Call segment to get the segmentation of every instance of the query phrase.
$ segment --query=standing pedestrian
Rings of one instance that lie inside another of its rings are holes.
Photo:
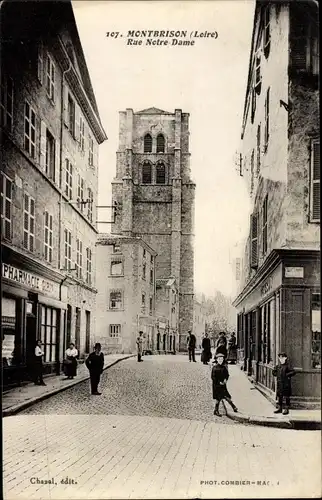
[[[44,353],[42,348],[42,344],[41,340],[37,340],[37,341],[35,349],[35,360],[34,369],[35,381],[35,385],[41,385],[45,386],[46,385],[44,381],[43,380],[43,357]]]
[[[215,401],[214,415],[221,417],[219,410],[220,401],[224,399],[229,403],[235,413],[238,411],[237,408],[233,402],[230,394],[228,391],[226,384],[229,377],[228,367],[224,363],[224,355],[220,353],[216,354],[217,363],[213,365],[211,374],[213,391],[213,398]]]
[[[140,362],[144,360],[142,360],[143,350],[143,331],[139,331],[139,335],[136,340],[137,350],[137,361]]]
[[[226,336],[224,332],[221,332],[217,341],[216,346],[216,354],[223,354],[225,359],[227,356],[227,341]]]
[[[287,357],[286,353],[283,352],[278,354],[279,362],[273,370],[273,374],[277,379],[277,392],[276,394],[278,402],[278,408],[273,413],[279,413],[283,412],[284,416],[285,415],[289,414],[291,391],[291,379],[295,374],[295,372],[289,363]],[[285,407],[283,411],[283,400],[285,397]]]
[[[210,340],[208,336],[208,333],[206,332],[204,337],[202,340],[202,349],[203,349],[201,357],[201,362],[202,360],[203,364],[207,365],[212,356],[211,351],[211,345]]]
[[[104,363],[104,356],[101,350],[101,343],[95,343],[94,351],[90,354],[86,360],[86,365],[89,370],[90,374],[91,392],[92,395],[102,395],[98,390],[98,386],[100,381],[100,377],[103,371]]]
[[[68,380],[69,379],[73,379],[75,375],[76,377],[77,371],[77,363],[78,351],[75,347],[75,343],[70,343],[69,347],[65,352],[65,363],[64,361],[65,369],[65,374]]]
[[[187,346],[188,348],[189,358],[189,362],[194,361],[192,362],[196,362],[195,357],[196,339],[195,335],[193,334],[192,333],[190,329],[188,332]]]
[[[227,362],[232,362],[230,363],[235,364],[237,360],[237,346],[236,337],[234,332],[232,332],[228,341],[228,347]]]

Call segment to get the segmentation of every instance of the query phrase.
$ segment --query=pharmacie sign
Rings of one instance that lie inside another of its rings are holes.
[[[19,269],[13,266],[3,263],[2,264],[2,278],[5,278],[9,280],[25,286],[33,290],[44,293],[51,294],[51,295],[55,293],[56,284],[44,279],[41,277],[25,271]]]

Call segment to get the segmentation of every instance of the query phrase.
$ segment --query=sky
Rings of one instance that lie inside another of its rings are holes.
[[[72,2],[76,21],[100,114],[108,139],[99,149],[99,205],[109,205],[111,201],[111,181],[115,175],[119,128],[119,112],[131,107],[135,112],[152,106],[171,112],[178,108],[190,114],[190,145],[192,178],[196,183],[195,220],[195,291],[211,297],[217,289],[228,296],[234,296],[237,290],[232,262],[246,235],[250,205],[245,183],[238,173],[236,165],[236,152],[240,147],[240,136],[249,60],[254,11],[254,0],[158,1],[76,1]],[[127,46],[127,35],[129,30],[181,30],[219,33],[217,38],[195,38],[195,46],[146,46],[144,38],[141,46]],[[110,225],[99,226],[101,232],[110,232]],[[105,36],[107,32],[120,32],[117,38]]]

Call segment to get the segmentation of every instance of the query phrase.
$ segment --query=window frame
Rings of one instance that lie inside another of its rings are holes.
[[[259,123],[257,127],[257,133],[256,138],[257,142],[257,146],[256,165],[256,172],[257,178],[260,174],[261,168],[261,123]]]
[[[114,289],[109,291],[109,310],[114,311],[118,311],[123,310],[123,291],[119,289]],[[117,296],[121,299],[119,300],[110,298],[112,294],[117,294]],[[114,302],[117,304],[121,304],[120,305],[119,307],[112,307],[111,303]]]
[[[165,162],[158,162],[156,165],[156,184],[159,185],[165,185],[166,183],[166,167],[164,163]],[[160,173],[159,168],[162,167],[163,169],[163,175],[161,179],[162,180],[160,183]]]
[[[116,277],[120,277],[124,276],[124,261],[122,257],[113,256],[111,259],[110,266],[110,276]],[[121,264],[121,271],[120,273],[116,273],[112,272],[114,263],[115,265],[120,264]]]
[[[47,53],[46,68],[46,92],[48,97],[53,104],[55,101],[55,75],[56,69],[54,61],[52,57],[49,53]]]
[[[72,200],[73,196],[73,166],[69,159],[66,158],[65,163],[65,190],[64,190],[66,197],[70,200]]]
[[[48,177],[54,181],[55,179],[55,170],[56,148],[56,142],[54,137],[48,129],[46,126],[46,144],[45,167],[45,172]]]
[[[165,138],[163,134],[161,133],[160,132],[157,136],[156,141],[156,152],[157,154],[162,153],[164,154],[165,152]],[[163,142],[162,141],[160,145],[160,141],[161,137]],[[161,150],[158,149],[162,148],[161,149]]]
[[[9,241],[12,239],[12,224],[13,192],[13,181],[1,171],[1,234],[3,238]],[[7,208],[9,208],[9,219],[7,216]],[[8,190],[10,193],[10,197],[8,197]],[[9,190],[7,185],[11,186]]]
[[[52,263],[53,259],[53,215],[51,214],[47,211],[45,211],[44,214],[44,257],[47,262]]]
[[[28,153],[31,158],[35,159],[36,155],[36,143],[37,139],[36,128],[36,112],[26,99],[24,109],[24,150]],[[34,138],[31,136],[34,135]],[[27,110],[28,107],[28,112]],[[28,131],[27,129],[28,126]]]
[[[35,199],[28,194],[29,193],[24,193],[23,198],[23,248],[31,252],[35,252]]]
[[[40,40],[37,49],[37,77],[40,84],[43,84],[44,68],[44,49],[42,40]]]
[[[2,73],[0,82],[1,88],[0,94],[1,96],[0,102],[1,114],[1,126],[7,129],[12,133],[13,127],[13,120],[14,98],[14,83],[12,78]],[[8,82],[10,82],[11,94],[8,91]],[[10,106],[7,104],[10,103]]]
[[[268,195],[267,193],[263,201],[262,210],[262,250],[263,256],[265,256],[267,252],[268,248]]]
[[[153,149],[153,139],[151,134],[150,133],[146,133],[143,140],[143,152],[146,153],[152,153]],[[149,142],[146,141],[148,140]]]
[[[85,150],[85,121],[82,115],[80,115],[79,120],[79,144],[81,152],[84,152]]]
[[[120,338],[121,334],[121,324],[110,324],[109,327],[109,338]]]
[[[69,91],[68,94],[67,108],[68,124],[68,129],[73,138],[75,138],[76,126],[76,105],[75,101]]]
[[[147,161],[144,161],[142,165],[142,171],[141,169],[142,175],[142,184],[145,185],[151,185],[153,182],[153,177],[152,166],[151,162]],[[149,168],[149,174],[145,169],[145,168]],[[148,181],[145,179],[149,179]]]
[[[91,286],[92,284],[92,256],[93,258],[92,249],[88,247],[86,249],[86,283]]]
[[[40,334],[41,340],[44,344],[44,363],[55,363],[57,360],[57,351],[59,340],[58,336],[59,332],[59,318],[58,309],[54,308],[41,304],[40,317]],[[50,353],[48,361],[47,357],[47,346],[50,346],[49,353]],[[54,310],[55,312],[55,324],[53,319],[54,317]],[[53,337],[53,332],[55,329],[55,337]],[[49,341],[48,343],[48,331],[49,333]],[[55,338],[55,342],[53,342],[53,338]],[[48,318],[50,320],[48,323]],[[50,313],[48,316],[48,312]]]
[[[82,241],[78,238],[76,240],[76,261],[75,265],[76,271],[76,276],[78,279],[82,279],[83,265],[83,245]]]
[[[89,136],[89,151],[88,162],[90,167],[94,167],[94,140],[92,136],[90,134]]]
[[[87,189],[88,193],[88,197],[87,216],[88,219],[92,224],[93,220],[93,208],[94,196],[93,191],[92,189],[88,187]]]
[[[85,206],[83,202],[85,201],[84,196],[85,186],[85,182],[84,178],[79,175],[81,174],[78,174],[77,181],[77,205],[79,210],[81,210],[81,212],[85,212],[84,211]]]
[[[316,145],[320,146],[320,140],[319,138],[315,138],[311,140],[310,151],[310,213],[309,218],[310,222],[315,223],[320,223],[320,217],[314,217],[314,188],[317,184],[319,187],[319,195],[316,196],[320,202],[320,168],[317,169],[317,173],[319,177],[315,179],[315,170],[314,166],[315,160],[314,146]],[[320,216],[320,206],[318,212]],[[320,147],[319,148],[319,157],[320,155]]]
[[[66,228],[64,230],[64,268],[66,272],[70,272],[72,265],[72,234],[70,230]]]
[[[265,103],[265,118],[264,139],[264,152],[266,153],[268,149],[268,148],[270,133],[269,129],[270,127],[270,87],[268,87],[266,92]]]

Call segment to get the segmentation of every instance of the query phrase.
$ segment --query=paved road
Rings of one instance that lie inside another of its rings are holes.
[[[319,497],[321,480],[320,454],[321,436],[319,431],[299,431],[229,424],[223,419],[214,419],[212,412],[209,368],[199,363],[190,364],[184,356],[146,357],[143,363],[127,360],[108,370],[102,381],[104,396],[90,397],[87,383],[81,383],[76,387],[31,408],[27,412],[3,419],[4,443],[3,467],[5,500],[41,499],[45,500],[74,499],[155,498],[248,498]]]
[[[87,381],[79,384],[28,409],[22,413],[27,414],[108,414],[148,416],[191,419],[206,421],[219,421],[223,420],[230,425],[234,425],[231,420],[227,419],[222,408],[223,418],[214,417],[210,373],[210,366],[206,366],[199,362],[189,363],[187,356],[182,355],[170,356],[145,356],[143,362],[138,364],[134,357],[123,361],[105,371],[102,377],[101,384],[102,395],[98,397],[89,395],[89,385]]]

